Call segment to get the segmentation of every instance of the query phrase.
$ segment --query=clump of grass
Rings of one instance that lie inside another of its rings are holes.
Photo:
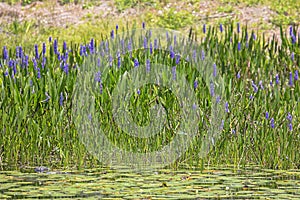
[[[1,86],[0,105],[0,156],[5,168],[12,168],[24,165],[43,165],[87,167],[98,164],[96,160],[79,140],[74,117],[72,100],[76,92],[76,82],[84,62],[90,56],[98,56],[100,66],[103,60],[111,62],[107,78],[95,81],[99,90],[94,91],[95,108],[99,114],[95,117],[99,120],[111,141],[125,149],[138,152],[147,152],[156,150],[173,139],[175,127],[181,122],[180,107],[171,91],[163,87],[147,85],[140,89],[139,93],[133,94],[130,100],[131,115],[137,124],[144,125],[149,122],[149,108],[153,100],[164,106],[168,113],[168,127],[159,135],[150,139],[137,139],[127,134],[115,134],[123,132],[114,124],[111,94],[120,76],[137,65],[145,66],[148,58],[153,63],[163,63],[187,74],[187,79],[196,94],[202,114],[197,135],[188,151],[181,157],[181,161],[188,163],[233,164],[237,166],[253,163],[270,168],[299,168],[300,133],[299,118],[300,108],[299,103],[300,97],[298,72],[300,63],[300,41],[295,29],[292,25],[288,35],[281,29],[280,42],[274,37],[268,40],[264,36],[248,31],[247,27],[233,24],[203,28],[203,33],[197,37],[200,43],[195,52],[201,58],[209,55],[213,60],[217,69],[225,82],[225,93],[222,97],[227,103],[223,105],[226,117],[219,126],[223,133],[206,157],[200,157],[202,137],[208,130],[210,111],[213,99],[212,90],[190,67],[196,64],[190,59],[177,63],[176,58],[170,56],[170,49],[162,51],[154,47],[154,41],[151,41],[153,46],[152,54],[149,47],[146,52],[142,49],[122,52],[120,59],[111,59],[110,48],[105,41],[110,41],[111,45],[119,43],[114,36],[123,31],[113,30],[110,37],[81,43],[67,43],[51,37],[42,44],[36,44],[32,50],[24,49],[20,46],[13,48],[2,47],[0,63],[0,82]]]

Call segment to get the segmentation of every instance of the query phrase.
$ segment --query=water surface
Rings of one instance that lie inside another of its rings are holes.
[[[248,199],[257,198],[280,199],[300,199],[300,170],[291,170],[285,171],[261,169],[252,166],[242,170],[236,170],[229,168],[220,168],[207,168],[203,171],[187,169],[175,170],[166,169],[155,171],[135,171],[125,168],[101,168],[79,171],[52,171],[45,173],[37,173],[30,169],[24,172],[16,171],[0,171],[0,199],[15,198],[13,199],[36,198],[67,198],[118,199],[202,199],[212,198],[231,199],[241,198]]]

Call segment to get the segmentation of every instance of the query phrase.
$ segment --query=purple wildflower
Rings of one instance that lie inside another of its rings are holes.
[[[289,113],[288,112],[287,119],[289,122],[292,122],[292,115]]]
[[[116,26],[116,32],[117,32],[119,28],[118,23]]]
[[[203,32],[205,35],[206,31],[206,24],[204,24],[203,27]]]
[[[99,70],[95,75],[95,81],[99,83],[101,82],[101,73]]]
[[[196,79],[194,82],[194,88],[195,90],[198,86],[198,81]]]
[[[293,84],[293,75],[291,71],[289,74],[289,86],[291,86],[292,88]]]
[[[229,113],[229,107],[228,109],[229,106],[227,101],[225,104],[225,112],[228,113]]]
[[[219,103],[220,103],[221,99],[221,97],[219,96],[216,97],[216,102]]]
[[[150,60],[148,58],[146,61],[146,72],[150,72]]]
[[[41,78],[40,69],[40,68],[35,69],[37,70],[37,78],[40,79]]]
[[[99,57],[97,60],[97,66],[100,67],[101,65],[101,61]]]
[[[23,51],[21,46],[19,46],[19,58],[22,58],[23,56]]]
[[[48,39],[49,43],[50,42],[52,41],[52,37],[50,36]]]
[[[148,38],[144,37],[144,49],[147,49],[148,45],[147,39]]]
[[[38,45],[36,44],[34,45],[35,51],[35,58],[38,59],[39,59]]]
[[[292,131],[293,129],[292,123],[289,123],[288,126],[289,130]]]
[[[289,31],[290,36],[294,35],[293,34],[293,26],[290,26]]]
[[[145,22],[142,23],[142,28],[145,29]]]
[[[274,118],[271,118],[270,123],[271,128],[274,128],[275,127],[275,123]]]
[[[153,49],[151,41],[150,43],[150,54],[154,53],[153,52]]]
[[[6,60],[7,60],[9,56],[8,55],[8,51],[6,46],[3,46],[3,59]]]
[[[112,30],[110,34],[112,40],[113,38],[114,40],[114,30]]]
[[[63,106],[64,96],[63,95],[63,91],[62,93],[61,91],[60,96],[59,102],[60,106]]]
[[[172,70],[173,80],[176,80],[176,66],[172,67]]]
[[[121,65],[121,57],[120,55],[117,59],[117,65],[119,69]]]
[[[138,59],[134,59],[134,67],[138,67],[139,66],[139,62]]]
[[[298,70],[295,71],[294,80],[297,81],[299,79]]]
[[[157,39],[154,39],[154,49],[158,49],[158,43]]]
[[[201,59],[204,60],[205,58],[205,53],[202,49],[201,54]]]
[[[221,23],[220,26],[220,32],[223,32],[223,27]]]
[[[53,47],[54,45],[54,53],[57,54],[58,54],[58,46],[56,38],[54,41]]]
[[[276,77],[276,83],[278,86],[279,82],[279,75],[277,73],[275,79]]]
[[[253,80],[252,82],[252,86],[255,93],[258,91],[258,88],[254,82]]]
[[[69,71],[69,66],[66,62],[63,67],[63,70],[67,75]]]
[[[214,83],[212,81],[210,84],[210,93],[212,97],[215,95],[214,87]]]
[[[224,120],[221,121],[220,130],[223,130],[224,126]]]
[[[269,119],[269,113],[267,111],[265,115],[266,119]]]
[[[292,52],[291,55],[291,60],[294,61],[294,52]]]
[[[174,47],[170,46],[170,57],[172,60],[175,56],[175,52],[174,54],[173,48]]]
[[[176,57],[176,64],[179,64],[180,60],[180,55],[177,54]]]
[[[63,41],[63,51],[66,51],[67,49],[67,45],[65,41]]]
[[[217,70],[215,62],[213,65],[213,76],[216,77],[217,75]]]
[[[264,89],[262,81],[259,81],[259,85],[262,90]]]
[[[296,42],[296,36],[294,35],[291,36],[292,44],[295,44]]]
[[[90,53],[93,54],[95,53],[95,45],[93,37],[90,42],[89,49],[90,49]]]
[[[137,89],[137,93],[139,96],[141,92],[140,89]]]
[[[238,51],[242,50],[241,49],[241,44],[242,43],[238,42]]]

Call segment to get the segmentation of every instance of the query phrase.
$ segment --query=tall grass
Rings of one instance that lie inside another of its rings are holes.
[[[131,110],[134,121],[138,124],[143,125],[149,123],[149,106],[155,101],[163,105],[168,112],[169,127],[165,128],[165,134],[156,136],[150,140],[138,140],[127,134],[115,134],[122,132],[114,124],[112,108],[110,103],[112,91],[121,75],[135,66],[137,58],[140,66],[144,66],[148,58],[153,63],[164,63],[171,66],[177,65],[179,70],[183,70],[187,75],[187,79],[195,91],[203,115],[199,123],[199,132],[193,144],[179,161],[194,165],[198,163],[209,163],[213,165],[224,164],[232,164],[239,166],[251,163],[274,169],[299,168],[300,136],[299,114],[300,110],[299,102],[300,97],[298,73],[300,61],[300,39],[295,27],[290,27],[288,34],[281,28],[280,38],[266,38],[253,32],[248,32],[246,25],[237,29],[236,23],[226,26],[206,27],[201,35],[196,36],[200,47],[196,51],[198,55],[202,54],[211,56],[215,63],[219,73],[224,77],[226,106],[224,103],[226,118],[222,127],[222,134],[209,154],[203,158],[199,156],[201,150],[200,143],[202,134],[208,131],[210,108],[212,99],[210,89],[190,67],[194,64],[192,60],[182,60],[176,65],[176,58],[170,58],[169,52],[154,49],[151,55],[149,49],[146,53],[143,49],[133,50],[131,55],[128,51],[121,55],[121,67],[118,63],[118,59],[113,59],[108,78],[98,81],[99,90],[94,93],[96,109],[99,114],[97,118],[108,133],[110,140],[128,150],[146,152],[158,149],[164,144],[170,141],[174,135],[174,127],[180,123],[180,109],[172,92],[166,88],[148,85],[140,89],[140,93],[131,95]],[[76,92],[76,81],[85,60],[91,55],[99,56],[101,66],[102,60],[107,59],[108,54],[101,51],[106,49],[105,42],[107,38],[102,37],[85,44],[65,43],[52,38],[42,44],[37,44],[31,51],[20,47],[9,49],[3,46],[0,62],[0,80],[1,88],[0,105],[1,109],[0,120],[0,165],[5,168],[13,168],[25,165],[50,165],[56,167],[90,167],[98,163],[79,140],[74,117],[72,113],[72,100]],[[109,38],[113,45],[115,39]],[[195,81],[199,81],[199,85],[195,85]]]

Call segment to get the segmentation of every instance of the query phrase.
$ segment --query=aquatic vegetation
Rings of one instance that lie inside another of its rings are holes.
[[[178,54],[180,39],[172,36],[170,31],[165,34],[170,41],[165,49],[161,49],[163,42],[156,38],[132,38],[132,40],[122,40],[122,35],[117,25],[107,38],[95,38],[80,44],[61,42],[56,38],[49,37],[49,41],[34,45],[31,51],[20,46],[10,49],[3,45],[0,63],[0,134],[0,166],[7,168],[23,165],[84,166],[91,166],[97,163],[97,159],[93,157],[79,140],[74,117],[72,113],[78,75],[83,71],[85,61],[94,57],[99,69],[90,80],[94,80],[98,90],[94,91],[95,107],[99,114],[86,116],[92,121],[96,119],[100,121],[110,140],[127,150],[149,152],[157,149],[174,138],[174,128],[181,122],[180,106],[176,98],[168,88],[148,85],[136,89],[130,100],[130,108],[131,116],[138,125],[148,124],[151,116],[149,108],[155,102],[162,105],[168,112],[168,126],[163,133],[150,139],[136,139],[128,134],[124,134],[114,124],[112,108],[112,91],[121,75],[134,68],[142,68],[147,72],[151,71],[154,64],[163,63],[169,66],[174,80],[177,80],[179,74],[185,72],[187,80],[195,93],[201,113],[198,132],[193,144],[178,161],[193,165],[202,165],[207,162],[211,164],[233,164],[237,166],[253,163],[270,168],[299,168],[300,134],[299,112],[300,90],[298,74],[300,62],[300,41],[294,29],[290,27],[290,34],[285,34],[282,27],[279,41],[275,36],[267,40],[264,36],[249,32],[246,27],[239,24],[224,25],[220,24],[219,27],[209,27],[203,24],[203,33],[199,37],[199,49],[192,49],[192,53],[185,58]],[[217,125],[223,134],[214,142],[214,146],[206,157],[199,157],[201,137],[209,130],[212,102],[225,101],[221,106],[226,115]],[[224,79],[224,96],[217,96],[216,92],[219,86],[212,81],[207,85],[203,79],[191,66],[204,61],[211,58],[213,62],[210,66],[215,79],[221,75]],[[112,54],[114,45],[119,45],[120,50],[116,56]],[[152,28],[147,29],[144,22],[140,29],[148,33]],[[136,49],[136,43],[141,44],[142,49]],[[105,68],[105,62],[109,64],[109,68]]]

